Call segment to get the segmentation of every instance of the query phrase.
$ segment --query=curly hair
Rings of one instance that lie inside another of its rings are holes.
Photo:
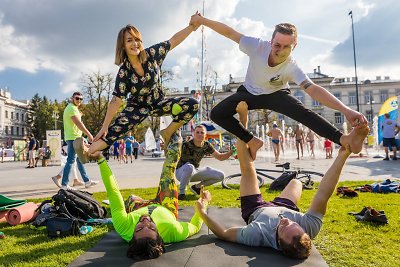
[[[156,239],[151,238],[147,238],[135,239],[135,237],[133,237],[129,243],[129,246],[127,252],[127,256],[128,258],[132,258],[136,260],[140,260],[153,259],[158,257],[165,253],[165,246],[163,241],[160,235],[157,232],[157,236]]]
[[[306,259],[310,256],[311,252],[312,245],[311,240],[308,234],[304,233],[303,234],[294,236],[291,242],[290,243],[286,243],[282,240],[284,239],[279,239],[279,244],[283,254],[286,256],[293,258],[300,259]]]

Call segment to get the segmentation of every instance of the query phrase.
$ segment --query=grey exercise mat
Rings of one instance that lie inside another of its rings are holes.
[[[305,261],[290,259],[280,254],[281,253],[269,248],[262,248],[250,247],[238,244],[223,241],[216,238],[211,231],[208,234],[208,228],[204,224],[201,231],[196,235],[183,242],[170,244],[166,246],[167,253],[156,259],[136,262],[126,257],[127,243],[121,239],[115,231],[109,233],[93,247],[73,261],[69,266],[179,266],[197,266],[201,267],[222,266],[305,266],[309,267],[316,266],[328,266],[314,246],[310,257]],[[218,221],[228,226],[236,226],[245,225],[239,208],[223,208],[209,207],[209,214]],[[183,221],[189,221],[194,213],[194,207],[184,207],[179,210],[179,218]]]

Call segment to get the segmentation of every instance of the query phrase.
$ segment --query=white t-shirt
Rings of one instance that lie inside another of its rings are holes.
[[[268,64],[268,58],[271,51],[271,43],[254,37],[242,36],[239,43],[240,50],[249,56],[249,63],[244,84],[243,84],[247,91],[254,95],[270,94],[281,89],[289,88],[289,82],[293,82],[299,85],[306,80],[310,80],[304,72],[299,68],[294,60],[289,56],[284,62],[274,67],[270,67]]]
[[[304,214],[300,212],[294,211],[285,207],[264,207],[256,210],[249,218],[249,224],[239,229],[236,238],[238,243],[244,244],[249,246],[264,247],[271,247],[277,250],[276,237],[276,233],[277,227],[280,221],[279,215],[282,215],[286,218],[298,223],[303,229],[312,239],[317,235],[321,228],[323,215],[315,213],[308,212]]]

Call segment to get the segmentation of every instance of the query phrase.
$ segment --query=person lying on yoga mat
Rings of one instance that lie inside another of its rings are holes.
[[[144,200],[137,196],[132,195],[124,202],[115,178],[107,162],[103,157],[99,151],[94,156],[98,161],[102,179],[109,199],[114,228],[123,239],[129,243],[127,254],[128,258],[141,259],[146,259],[157,258],[165,252],[164,242],[167,243],[180,242],[199,232],[203,222],[198,212],[195,213],[190,222],[182,222],[178,221],[178,193],[175,175],[175,170],[181,154],[182,138],[179,134],[175,133],[171,138],[166,151],[166,158],[163,165],[158,190],[155,199],[151,200]],[[87,147],[80,146],[80,150],[87,150]],[[77,143],[82,144],[81,140],[76,140]]]
[[[196,209],[200,214],[205,223],[214,234],[221,239],[251,246],[261,246],[270,247],[282,251],[284,255],[295,258],[304,259],[310,255],[311,247],[311,240],[319,233],[322,223],[322,219],[326,211],[328,201],[336,187],[343,167],[348,157],[351,153],[349,145],[340,148],[338,156],[326,173],[322,180],[307,212],[302,214],[296,205],[300,199],[302,191],[302,183],[295,179],[290,182],[278,197],[270,202],[264,201],[261,195],[256,176],[255,166],[247,145],[243,141],[237,140],[237,151],[242,175],[240,186],[242,216],[247,225],[243,227],[237,227],[227,228],[221,225],[208,216],[206,211],[208,202],[204,197],[197,202]],[[245,128],[247,125],[247,102],[240,102],[236,109],[239,115],[240,120]],[[354,138],[364,139],[370,130],[365,123],[355,128]],[[210,192],[202,192],[210,199]]]

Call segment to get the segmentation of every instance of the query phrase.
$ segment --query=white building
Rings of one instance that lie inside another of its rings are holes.
[[[11,93],[6,89],[0,89],[0,144],[4,144],[6,148],[12,146],[14,140],[24,140],[26,136],[29,131],[28,124],[27,125],[29,103],[28,101],[24,102],[13,100],[11,97]]]

